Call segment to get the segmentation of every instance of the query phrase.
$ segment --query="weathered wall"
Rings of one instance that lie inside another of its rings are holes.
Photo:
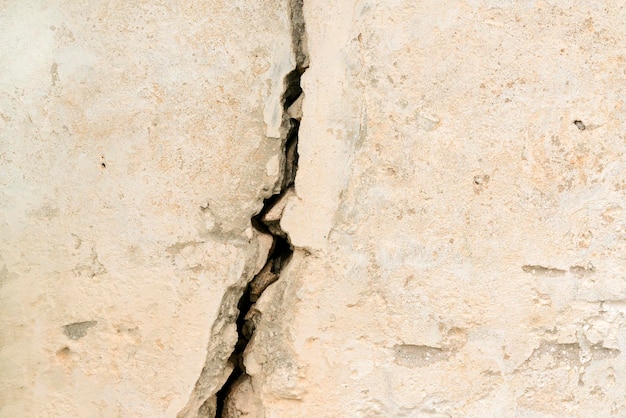
[[[244,354],[245,374],[228,389],[224,417],[617,417],[626,416],[626,214],[625,56],[626,10],[616,2],[339,0],[334,2],[304,0],[308,68],[300,81],[304,92],[295,193],[289,200],[280,223],[296,250],[290,262],[252,308],[258,325]],[[283,77],[297,65],[289,14],[297,2],[278,1],[126,3],[3,2],[0,26],[0,416],[107,416],[168,417],[214,415],[214,397],[233,367],[226,362],[237,339],[234,321],[245,284],[265,262],[270,240],[250,226],[250,219],[277,188],[286,132],[282,106]]]
[[[0,19],[0,417],[173,417],[189,402],[193,410],[220,387],[230,372],[225,365],[237,336],[233,322],[242,288],[266,257],[267,241],[250,228],[250,219],[274,189],[279,173],[283,137],[281,97],[284,77],[294,65],[286,0],[251,2],[127,2],[3,1]],[[206,361],[209,366],[192,394]]]
[[[296,193],[284,215],[283,226],[299,249],[282,280],[267,291],[259,303],[263,318],[246,358],[252,393],[256,390],[258,417],[555,417],[625,416],[626,322],[625,114],[626,81],[623,40],[626,35],[626,10],[615,2],[504,2],[326,1],[308,0],[305,7],[311,66],[303,77],[304,101]],[[233,396],[233,409],[252,408]]]

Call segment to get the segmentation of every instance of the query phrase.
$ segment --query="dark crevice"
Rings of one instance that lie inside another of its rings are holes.
[[[302,92],[302,89],[300,83],[301,77],[306,68],[298,66],[288,74],[285,79],[285,91],[283,95],[284,109],[288,109],[298,98]]]
[[[226,400],[235,383],[246,374],[243,358],[244,351],[253,335],[261,313],[255,309],[255,304],[265,289],[280,278],[281,271],[289,262],[294,251],[288,236],[280,227],[280,217],[282,213],[281,203],[293,189],[298,165],[298,153],[297,149],[300,120],[293,117],[288,117],[288,110],[302,95],[301,78],[308,67],[308,52],[306,46],[306,35],[302,8],[304,0],[290,0],[290,15],[292,30],[292,43],[296,60],[296,66],[284,79],[284,94],[281,99],[288,131],[283,148],[283,164],[279,192],[264,200],[264,205],[260,212],[251,219],[252,226],[260,233],[272,235],[273,241],[265,266],[261,270],[248,284],[238,303],[239,314],[236,321],[238,336],[238,340],[229,359],[233,371],[225,383],[216,395],[216,417],[224,417]],[[278,211],[278,215],[272,213]]]
[[[228,362],[233,366],[233,371],[223,386],[217,393],[216,417],[222,417],[226,399],[234,383],[242,376],[246,374],[243,362],[243,353],[254,332],[259,313],[254,309],[254,305],[264,290],[271,284],[278,280],[282,269],[289,261],[293,253],[293,247],[290,243],[287,234],[283,232],[279,224],[280,220],[266,221],[266,215],[281,199],[293,184],[297,167],[297,129],[293,135],[293,142],[292,146],[295,157],[291,159],[291,166],[285,166],[282,184],[284,188],[278,193],[264,200],[263,209],[251,220],[254,228],[259,232],[273,236],[273,242],[266,263],[259,273],[250,281],[238,303],[239,314],[236,321],[238,336],[238,340]],[[289,150],[289,139],[286,143],[286,154]],[[289,158],[285,158],[285,163],[289,162]],[[287,173],[294,178],[288,178]]]
[[[278,279],[282,269],[289,261],[293,253],[293,248],[286,238],[275,236],[273,244],[266,264],[247,286],[238,304],[239,314],[236,322],[238,334],[238,340],[230,357],[229,361],[233,367],[233,371],[222,388],[217,393],[216,417],[222,417],[226,398],[235,382],[246,373],[243,361],[243,353],[254,332],[259,313],[254,308],[255,303],[266,288]]]
[[[286,141],[285,148],[285,165],[281,188],[281,191],[285,191],[294,186],[296,173],[298,164],[298,154],[297,149],[298,135],[300,123],[297,119],[290,119],[290,126],[291,124],[289,135]]]

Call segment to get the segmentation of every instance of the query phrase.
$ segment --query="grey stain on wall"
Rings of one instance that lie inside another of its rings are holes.
[[[85,336],[88,330],[96,325],[97,325],[97,321],[84,321],[82,322],[77,322],[69,324],[63,326],[63,331],[66,336],[73,340],[77,340]]]

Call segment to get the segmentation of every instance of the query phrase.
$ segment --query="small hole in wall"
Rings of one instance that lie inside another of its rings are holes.
[[[580,120],[576,120],[573,122],[580,131],[585,130],[586,128],[585,124]]]
[[[106,164],[103,162],[102,161],[101,166],[102,168],[106,168]]]

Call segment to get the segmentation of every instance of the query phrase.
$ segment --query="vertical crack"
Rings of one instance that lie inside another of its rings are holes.
[[[260,314],[255,308],[255,304],[265,289],[280,278],[280,274],[292,257],[293,248],[288,235],[280,228],[280,222],[287,199],[293,192],[298,163],[298,136],[302,110],[303,91],[301,85],[301,78],[309,65],[305,23],[303,12],[303,0],[289,0],[289,14],[291,27],[292,45],[296,63],[295,68],[285,77],[282,101],[284,116],[289,128],[283,148],[283,164],[279,192],[264,200],[263,209],[251,219],[252,226],[258,231],[273,236],[273,243],[264,266],[258,274],[250,281],[238,303],[239,314],[236,321],[238,336],[238,340],[230,357],[229,361],[233,367],[232,373],[216,395],[215,417],[225,417],[225,403],[236,382],[246,375],[243,354],[254,333]]]

